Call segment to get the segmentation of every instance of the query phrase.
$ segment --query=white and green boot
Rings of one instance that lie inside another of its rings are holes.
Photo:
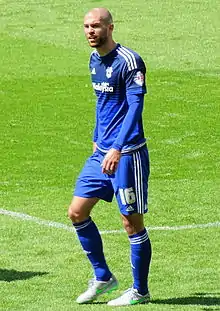
[[[80,304],[92,302],[94,300],[99,296],[105,293],[109,293],[118,288],[118,282],[114,275],[108,280],[110,281],[98,281],[94,278],[89,281],[88,285],[88,289],[77,298],[76,302]]]
[[[142,295],[138,293],[137,289],[131,288],[130,288],[124,292],[121,296],[113,300],[109,301],[107,305],[112,306],[126,306],[140,304],[148,303],[150,299],[150,295],[148,292],[146,295]]]

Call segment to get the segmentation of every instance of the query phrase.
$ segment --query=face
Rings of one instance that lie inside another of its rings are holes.
[[[85,35],[88,41],[90,46],[94,48],[99,48],[106,44],[108,40],[110,32],[111,26],[113,25],[106,25],[99,17],[92,14],[89,14],[85,16],[84,21],[84,29]]]

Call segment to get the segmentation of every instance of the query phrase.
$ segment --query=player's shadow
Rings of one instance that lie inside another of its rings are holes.
[[[11,269],[12,270],[4,269],[0,269],[0,281],[10,282],[20,280],[24,280],[32,278],[36,276],[41,276],[49,273],[47,272],[43,272],[25,271],[19,271]]]
[[[159,304],[178,305],[191,305],[210,306],[219,306],[220,304],[220,293],[195,293],[188,297],[171,298],[165,299],[160,299],[152,300],[151,303],[155,304]],[[211,310],[210,308],[208,309],[203,309],[206,310]]]
[[[214,311],[220,310],[215,308],[220,305],[220,293],[195,293],[188,297],[173,298],[163,299],[155,299],[150,300],[151,305],[152,304],[158,304],[179,305],[198,305],[206,307],[202,310],[207,311]],[[100,305],[105,304],[108,302],[98,301],[94,301],[90,303]],[[211,306],[215,307],[214,309],[210,308]]]

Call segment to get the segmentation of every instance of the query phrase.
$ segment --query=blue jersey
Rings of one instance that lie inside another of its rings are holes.
[[[126,116],[128,113],[132,96],[137,95],[143,96],[146,92],[145,76],[146,72],[146,67],[141,57],[135,52],[119,44],[117,44],[114,50],[104,56],[100,56],[96,50],[91,55],[89,66],[91,73],[92,85],[97,97],[96,112],[96,124],[94,134],[94,142],[96,142],[98,149],[106,153],[111,148],[115,148],[119,150],[123,153],[130,152],[139,148],[144,145],[146,140],[144,134],[141,113],[136,116],[130,112],[130,118],[136,118],[133,123],[132,127],[128,129],[129,117],[126,121]],[[126,132],[126,136],[124,136],[123,142],[117,142],[117,139],[122,132]]]

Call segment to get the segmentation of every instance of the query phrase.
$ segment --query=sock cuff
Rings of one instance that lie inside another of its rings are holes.
[[[91,222],[92,224],[92,220],[90,216],[87,218],[87,219],[81,222],[77,223],[72,223],[75,228],[76,231],[79,231],[85,228],[90,225]]]
[[[145,229],[140,232],[136,234],[129,236],[129,240],[131,245],[137,244],[141,244],[145,242],[149,239],[148,233],[146,229],[147,228],[143,228]]]

